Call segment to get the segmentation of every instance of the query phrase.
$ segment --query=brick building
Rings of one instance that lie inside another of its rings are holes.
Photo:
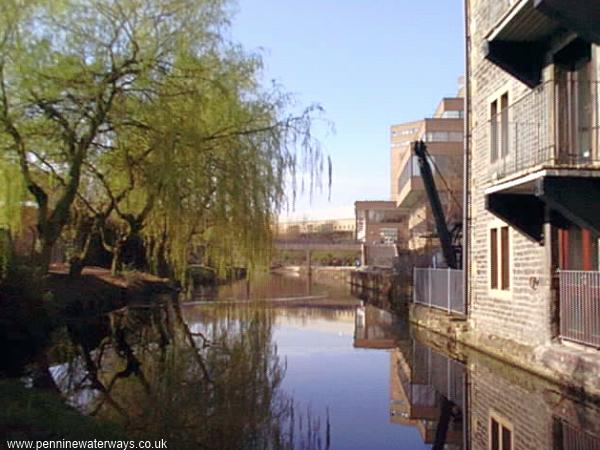
[[[431,211],[426,195],[416,156],[412,154],[410,143],[417,140],[422,140],[427,143],[428,150],[433,160],[432,167],[441,201],[447,220],[450,224],[460,222],[462,213],[463,140],[464,126],[463,117],[464,99],[460,97],[443,98],[432,117],[423,119],[419,121],[393,125],[390,130],[391,149],[390,151],[391,197],[399,209],[407,215],[408,239],[406,245],[409,250],[431,249],[439,246]],[[440,171],[444,179],[439,177]]]
[[[583,0],[467,0],[467,127],[469,137],[466,148],[468,163],[467,239],[468,315],[470,328],[477,333],[500,342],[513,343],[532,350],[534,365],[541,362],[556,375],[561,369],[573,381],[583,366],[591,378],[600,366],[600,352],[584,351],[584,346],[600,348],[600,276],[598,239],[600,235],[600,84],[600,4]],[[564,368],[556,355],[567,352],[581,367]],[[576,342],[581,348],[563,345],[565,341]]]

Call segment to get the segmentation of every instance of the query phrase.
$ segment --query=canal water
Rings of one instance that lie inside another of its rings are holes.
[[[246,448],[397,449],[600,449],[600,408],[591,400],[427,332],[411,328],[405,321],[353,298],[344,287],[319,286],[300,278],[273,276],[250,283],[244,281],[220,289],[215,298],[200,297],[195,301],[179,304],[170,300],[141,304],[83,321],[74,321],[56,335],[47,357],[49,374],[70,403],[84,413],[120,423],[130,435],[142,439],[167,439],[170,448],[242,449]]]

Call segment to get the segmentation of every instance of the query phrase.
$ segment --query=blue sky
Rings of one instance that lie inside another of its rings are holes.
[[[325,109],[327,118],[335,124],[335,134],[320,132],[319,136],[325,151],[333,159],[333,183],[330,202],[325,189],[310,200],[306,193],[297,201],[293,217],[353,216],[353,201],[367,199],[389,199],[389,128],[392,124],[430,116],[442,97],[455,95],[464,67],[463,23],[462,0],[238,0],[237,11],[234,17],[232,35],[248,50],[261,52],[265,63],[265,79],[276,79],[303,104],[320,103]]]

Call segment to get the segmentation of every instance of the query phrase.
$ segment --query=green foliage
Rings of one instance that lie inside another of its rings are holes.
[[[17,165],[9,160],[0,158],[0,228],[4,228],[16,230],[20,229],[21,219],[21,206],[22,202],[25,198],[25,191],[22,177],[20,176]],[[2,142],[0,138],[0,156],[6,151],[2,147]]]
[[[10,238],[9,230],[6,228],[0,228],[0,282],[6,278],[12,258],[12,248]]]
[[[50,249],[68,225],[76,228],[73,217],[87,214],[97,231],[111,224],[116,238],[103,242],[119,260],[121,244],[134,237],[143,238],[151,265],[156,268],[161,262],[167,263],[183,278],[191,250],[200,250],[203,260],[221,269],[236,264],[255,268],[268,263],[273,220],[286,201],[284,186],[291,178],[295,196],[296,172],[306,173],[311,191],[317,184],[322,171],[322,153],[310,132],[312,121],[321,111],[317,105],[292,115],[293,99],[277,85],[266,88],[260,84],[262,60],[223,38],[228,24],[227,3],[223,0],[100,0],[92,2],[84,0],[10,0],[1,6],[0,51],[0,169],[18,170],[20,177],[9,176],[14,185],[0,186],[0,202],[9,197],[8,192],[23,192],[25,187],[37,205],[42,257],[47,267]],[[15,195],[13,207],[22,204],[23,195]],[[18,215],[13,208],[5,220],[11,221]],[[77,228],[78,242],[86,242]],[[72,253],[82,259],[86,251]]]
[[[59,394],[35,389],[26,389],[19,380],[0,380],[0,396],[3,400],[3,406],[0,410],[0,428],[3,432],[3,439],[14,440],[20,439],[35,440],[46,440],[75,439],[82,440],[105,439],[111,440],[126,439],[125,433],[114,424],[83,416],[74,409],[65,404]]]

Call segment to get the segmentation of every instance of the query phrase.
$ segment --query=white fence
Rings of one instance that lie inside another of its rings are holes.
[[[463,270],[451,269],[414,268],[413,273],[413,302],[431,307],[437,308],[448,312],[465,315]]]

